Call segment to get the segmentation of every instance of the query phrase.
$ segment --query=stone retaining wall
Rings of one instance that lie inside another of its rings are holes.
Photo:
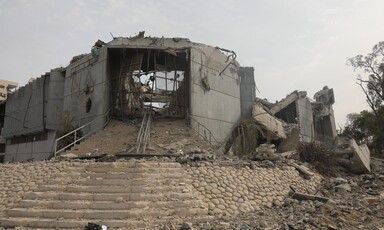
[[[236,215],[242,212],[248,212],[258,210],[262,207],[271,207],[274,205],[282,205],[284,199],[290,190],[290,186],[294,188],[297,192],[311,193],[315,192],[317,187],[321,181],[321,176],[316,174],[309,180],[302,178],[294,167],[288,166],[266,168],[260,167],[252,169],[248,167],[243,167],[221,166],[210,163],[199,163],[197,167],[189,166],[185,167],[189,177],[192,181],[192,185],[209,207],[211,214],[218,214],[224,213],[228,215]]]
[[[34,191],[38,185],[46,183],[49,179],[56,177],[57,174],[61,172],[67,171],[66,169],[75,165],[81,166],[81,163],[61,162],[53,163],[55,162],[46,162],[42,161],[40,162],[21,163],[11,164],[0,164],[0,212],[6,208],[11,208],[20,201],[27,192]]]
[[[205,203],[211,214],[218,214],[225,213],[229,215],[236,215],[242,212],[248,212],[275,205],[282,205],[283,200],[290,190],[290,186],[294,188],[299,192],[309,193],[313,193],[316,189],[322,178],[317,174],[310,180],[303,179],[293,167],[285,165],[278,167],[257,167],[252,169],[248,167],[221,166],[216,163],[202,162],[195,166],[183,165],[186,176],[191,182],[191,187],[194,191]],[[90,163],[84,162],[71,162],[64,161],[60,162],[37,162],[13,164],[0,164],[0,212],[7,208],[14,207],[24,196],[28,192],[36,190],[38,185],[45,184],[51,179],[59,176],[60,178],[68,174],[68,179],[71,178],[71,171],[77,168],[84,168]]]

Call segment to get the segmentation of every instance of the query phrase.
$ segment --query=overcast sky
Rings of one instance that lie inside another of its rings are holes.
[[[68,65],[73,56],[83,53],[89,53],[92,46],[97,39],[107,42],[112,39],[110,33],[116,36],[133,36],[144,30],[146,36],[185,37],[192,41],[234,50],[241,65],[254,67],[256,83],[258,88],[257,96],[272,101],[280,100],[295,90],[304,90],[312,98],[314,93],[326,85],[334,89],[336,102],[334,106],[337,124],[344,125],[347,113],[358,112],[367,108],[364,95],[355,83],[356,74],[351,67],[346,65],[346,58],[361,54],[366,54],[378,42],[384,40],[384,0],[248,0],[244,1],[214,0],[181,0],[177,1],[161,0],[148,0],[142,1],[120,0],[0,0],[0,42],[2,46],[0,54],[0,78],[17,82],[24,86],[31,77],[37,77],[54,68]]]

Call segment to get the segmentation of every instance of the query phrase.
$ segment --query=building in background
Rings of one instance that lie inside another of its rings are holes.
[[[14,82],[5,80],[0,80],[0,103],[6,100],[7,98],[8,93],[10,93],[14,91],[17,87],[18,85],[19,84]]]

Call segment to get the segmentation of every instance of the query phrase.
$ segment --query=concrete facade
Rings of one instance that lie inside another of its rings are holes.
[[[7,140],[5,162],[47,159],[52,154],[54,143],[63,127],[63,114],[67,114],[73,128],[80,127],[92,121],[82,132],[86,134],[102,129],[110,116],[117,116],[121,119],[127,119],[143,112],[143,106],[154,103],[165,104],[164,109],[168,116],[191,117],[191,127],[203,127],[196,130],[202,138],[224,142],[237,122],[251,111],[255,93],[254,89],[253,68],[244,69],[239,77],[239,65],[236,61],[234,52],[219,48],[192,42],[184,38],[137,37],[128,38],[122,37],[114,39],[108,43],[97,41],[90,54],[75,56],[67,67],[54,69],[18,90],[9,96],[5,110],[3,137]],[[152,93],[150,97],[142,89],[146,87]]]
[[[81,126],[97,118],[97,122],[92,123],[84,132],[100,129],[107,120],[103,117],[110,107],[109,92],[109,87],[107,71],[107,49],[100,49],[98,58],[95,58],[90,55],[86,55],[82,58],[66,67],[66,71],[64,87],[64,91],[63,106],[62,110],[68,112],[72,118],[72,124],[75,128]],[[88,101],[90,101],[91,105],[88,112],[86,106]]]
[[[54,142],[56,130],[60,127],[60,122],[63,105],[64,73],[65,69],[55,69],[37,79],[25,86],[20,88],[9,96],[7,100],[4,121],[4,125],[2,135],[6,140],[6,152],[4,160],[6,162],[47,159],[50,155],[52,151],[52,143]]]
[[[255,101],[256,97],[256,90],[255,92],[256,87],[254,75],[254,68],[252,67],[239,67],[239,69],[238,73],[241,78],[240,92],[241,104],[241,113],[242,119],[248,119],[252,117],[252,107]]]
[[[213,47],[199,45],[191,48],[191,78],[190,82],[191,94],[190,114],[200,123],[209,129],[213,134],[217,141],[223,142],[227,137],[241,117],[240,88],[240,78],[237,73],[238,62],[231,64],[220,76],[219,74],[227,65],[227,57],[217,49]],[[209,86],[210,90],[203,86],[203,77]],[[205,136],[206,132],[203,128],[201,135]]]
[[[336,130],[334,114],[332,106],[334,102],[333,90],[325,86],[323,89],[316,93],[314,97],[315,101],[314,101],[307,97],[307,93],[304,91],[295,91],[279,102],[273,105],[270,110],[276,117],[288,123],[294,123],[299,125],[300,129],[300,137],[301,141],[305,142],[320,141],[324,143],[331,143],[337,135]]]

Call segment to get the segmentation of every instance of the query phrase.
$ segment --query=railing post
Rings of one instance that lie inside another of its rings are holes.
[[[77,137],[76,133],[77,135],[77,129],[74,133],[74,145],[76,145]]]
[[[55,142],[54,151],[54,157],[56,157],[57,149],[57,142],[58,142],[56,138]]]

